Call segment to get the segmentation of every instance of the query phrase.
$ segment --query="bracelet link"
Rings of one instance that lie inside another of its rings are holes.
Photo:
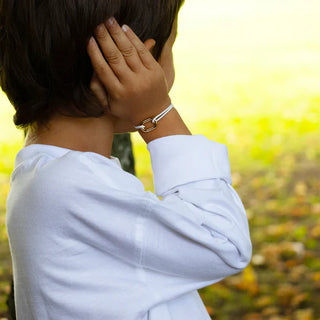
[[[149,132],[153,130],[157,127],[157,122],[163,118],[170,110],[174,108],[173,104],[169,104],[171,105],[163,111],[158,115],[153,118],[149,118],[143,121],[139,126],[135,126],[135,129],[138,129],[145,133]],[[153,123],[153,127],[150,127],[150,128],[146,130],[144,124],[149,122],[151,122]]]
[[[153,119],[151,118],[149,118],[145,120],[141,123],[141,126],[144,126],[141,128],[141,132],[142,131],[146,133],[154,130],[157,126],[157,121],[153,122]],[[144,124],[148,123],[149,122],[153,123],[153,127],[150,127],[150,128],[146,130]]]

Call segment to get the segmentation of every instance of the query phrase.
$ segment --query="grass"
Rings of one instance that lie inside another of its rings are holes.
[[[193,134],[203,134],[210,139],[228,145],[232,171],[233,185],[240,195],[247,210],[253,246],[253,259],[245,271],[199,291],[211,316],[216,320],[242,319],[247,320],[265,319],[278,320],[319,320],[320,280],[320,199],[319,195],[320,185],[320,59],[320,23],[319,19],[320,5],[317,1],[288,0],[267,2],[227,0],[220,4],[207,0],[199,2],[190,0],[186,2],[179,19],[179,35],[175,45],[176,82],[171,94],[174,103]],[[12,124],[13,109],[0,94],[0,259],[0,316],[5,314],[5,301],[9,288],[11,265],[5,228],[5,202],[9,189],[8,182],[16,154],[23,144],[23,135]],[[149,155],[143,140],[137,133],[132,135],[137,175],[147,189],[153,191],[152,174]]]

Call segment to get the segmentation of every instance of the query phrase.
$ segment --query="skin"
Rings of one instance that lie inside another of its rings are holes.
[[[110,158],[114,133],[131,132],[136,131],[133,125],[139,125],[141,121],[164,110],[171,102],[168,94],[174,82],[174,69],[172,49],[177,35],[177,19],[173,26],[171,34],[165,45],[158,61],[153,58],[150,52],[155,44],[154,39],[149,39],[143,44],[128,26],[127,33],[123,31],[115,20],[112,24],[104,23],[94,31],[96,40],[89,41],[88,52],[95,70],[90,87],[100,102],[108,112],[100,118],[72,118],[59,115],[54,115],[49,123],[49,130],[38,128],[33,131],[29,129],[26,137],[24,147],[33,144],[46,144],[86,152],[94,152]],[[97,47],[97,40],[103,52]],[[117,56],[114,52],[121,53]],[[107,58],[108,64],[103,57]]]

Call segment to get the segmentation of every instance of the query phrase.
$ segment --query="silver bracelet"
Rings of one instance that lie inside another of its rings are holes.
[[[135,126],[136,129],[139,129],[144,132],[149,132],[153,130],[157,127],[157,122],[161,119],[174,107],[172,103],[170,106],[158,115],[156,117],[152,118],[145,119],[144,122],[143,120],[139,126]],[[154,126],[146,130],[144,124],[149,123],[147,122],[152,122]]]

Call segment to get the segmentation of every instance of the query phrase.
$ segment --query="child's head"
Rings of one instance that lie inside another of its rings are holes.
[[[34,124],[45,124],[53,113],[60,112],[76,117],[81,116],[99,117],[103,115],[104,111],[90,90],[89,86],[93,70],[86,49],[87,41],[97,25],[103,22],[110,16],[114,16],[120,24],[128,24],[143,41],[152,38],[157,42],[152,52],[155,58],[159,59],[163,48],[170,35],[173,24],[184,0],[45,0],[0,0],[0,85],[17,111],[13,119],[16,126],[26,128]]]

